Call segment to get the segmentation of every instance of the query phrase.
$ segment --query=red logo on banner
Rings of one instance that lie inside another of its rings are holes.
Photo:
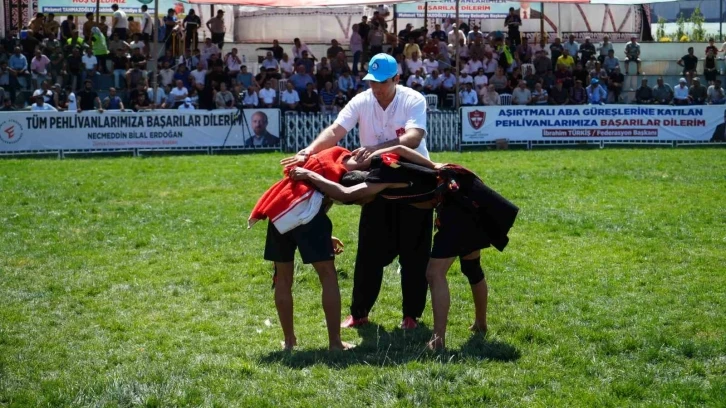
[[[9,140],[13,139],[14,135],[14,126],[7,127],[9,128],[4,129],[5,134],[6,132],[7,137]]]
[[[479,110],[475,110],[468,113],[468,119],[470,124],[475,131],[481,128],[485,122],[486,114],[485,112]]]
[[[18,142],[22,139],[23,135],[23,127],[17,120],[10,119],[0,123],[0,142],[8,144],[14,144]]]

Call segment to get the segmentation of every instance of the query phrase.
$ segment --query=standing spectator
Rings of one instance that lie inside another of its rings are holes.
[[[45,22],[44,27],[44,31],[48,39],[54,39],[58,38],[59,28],[60,30],[60,25],[56,19],[55,21],[55,17],[54,13],[49,13]]]
[[[602,65],[603,69],[609,74],[613,71],[616,66],[619,66],[619,59],[614,55],[614,51],[612,49],[608,54],[608,55],[604,60],[604,61]],[[626,72],[627,70],[627,64],[626,66]]]
[[[481,89],[479,93],[480,97],[481,103],[486,106],[497,106],[500,104],[500,100],[499,95],[496,91],[493,84],[492,86],[491,84]]]
[[[549,93],[549,103],[552,105],[567,105],[569,102],[569,92],[563,86],[563,80],[557,80],[555,84],[551,89]]]
[[[718,74],[717,63],[716,59],[715,54],[712,49],[708,49],[706,57],[704,61],[704,76],[708,84],[713,84]]]
[[[300,106],[302,112],[311,113],[315,113],[320,112],[319,97],[316,91],[313,83],[307,83],[304,92],[300,94]]]
[[[136,34],[141,35],[142,28],[140,22],[136,21],[135,20],[133,16],[129,16],[127,19],[128,25],[128,33],[132,36]]]
[[[709,45],[706,47],[705,52],[705,53],[707,56],[710,50],[713,54],[713,55],[717,55],[719,51],[718,52],[718,48],[715,46],[715,42],[714,38],[709,38],[708,43]]]
[[[233,95],[227,88],[226,83],[222,82],[219,85],[219,91],[216,92],[215,99],[215,104],[217,109],[229,109],[233,108],[235,103],[235,99]]]
[[[273,55],[275,59],[279,62],[283,58],[284,52],[283,48],[279,45],[279,41],[276,39],[273,40],[273,45],[270,47],[259,47],[255,49],[258,50],[263,50],[272,52]]]
[[[463,106],[473,106],[477,105],[478,101],[477,93],[472,89],[472,83],[466,83],[463,87],[459,94],[460,104]]]
[[[142,14],[140,23],[141,27],[140,29],[141,33],[141,38],[145,45],[146,49],[150,49],[150,42],[153,37],[153,22],[150,14],[148,11],[148,6],[144,4],[141,7]],[[189,9],[193,16],[194,11],[193,9]],[[156,42],[156,39],[153,40]]]
[[[368,34],[368,42],[370,45],[370,54],[375,55],[382,52],[382,46],[385,38],[384,31],[380,26],[379,21],[374,21],[372,26]]]
[[[314,60],[315,58],[309,48],[306,44],[301,42],[302,41],[298,38],[293,39],[293,45],[292,50],[293,58],[296,63],[298,59],[303,58],[303,53],[305,52]],[[307,72],[312,74],[312,70]]]
[[[689,46],[688,50],[688,54],[684,55],[682,58],[677,61],[677,64],[683,68],[683,75],[686,76],[689,74],[695,77],[696,73],[696,70],[698,62],[698,58],[694,54],[694,48]]]
[[[674,91],[669,84],[664,83],[663,78],[659,77],[656,85],[653,89],[653,96],[655,103],[666,105],[671,103],[674,95]]]
[[[692,79],[692,84],[689,90],[688,96],[691,104],[700,105],[705,104],[708,96],[707,92],[707,88],[701,84],[698,77]]]
[[[69,79],[73,90],[76,90],[82,87],[83,82],[82,77],[84,69],[83,59],[78,48],[73,48],[70,56],[66,59],[65,63],[65,67],[64,72],[70,77]]]
[[[326,82],[323,89],[319,92],[320,98],[321,113],[336,113],[335,103],[334,105],[336,93],[334,92],[333,87],[331,82]]]
[[[630,42],[626,44],[625,49],[625,75],[629,74],[629,63],[632,61],[636,62],[637,67],[636,68],[637,70],[636,75],[641,75],[640,44],[636,42],[637,37],[632,36]]]
[[[552,69],[554,70],[558,61],[559,57],[563,54],[564,47],[561,41],[560,37],[556,37],[553,44],[550,45],[550,56],[553,64]]]
[[[293,62],[289,58],[287,54],[283,52],[282,58],[279,62],[280,70],[283,77],[284,78],[289,78],[294,72],[294,66]]]
[[[587,90],[582,86],[582,82],[578,80],[574,82],[574,85],[570,91],[569,102],[572,105],[582,105],[587,103],[588,99]]]
[[[198,48],[199,43],[198,32],[200,27],[202,23],[200,17],[196,13],[194,9],[190,8],[187,14],[182,22],[184,28],[185,36],[184,44],[185,42],[185,49],[194,49]]]
[[[352,70],[353,76],[358,76],[359,67],[363,50],[363,40],[360,34],[358,24],[354,24],[352,27],[352,33],[350,39],[350,49],[353,56],[353,65]]]
[[[504,26],[508,28],[508,36],[512,41],[513,45],[518,46],[521,42],[521,35],[519,29],[522,23],[520,16],[516,13],[514,8],[510,6],[509,13],[505,18],[504,22]]]
[[[410,34],[412,30],[413,26],[412,24],[408,23],[403,30],[399,31],[398,36],[399,40],[403,42],[407,42]]]
[[[575,41],[575,36],[571,34],[569,37],[569,41],[564,44],[563,46],[564,50],[567,50],[569,54],[574,60],[575,62],[579,61],[578,54],[580,48],[580,44]]]
[[[206,24],[207,27],[211,33],[211,38],[212,42],[218,46],[220,50],[223,48],[226,29],[224,21],[224,10],[221,9],[217,11],[216,16],[208,20]]]
[[[103,99],[102,105],[104,110],[116,110],[125,111],[124,105],[121,99],[117,94],[116,88],[111,87],[109,90],[109,96]]]
[[[113,11],[112,18],[112,23],[111,27],[112,31],[112,34],[118,34],[118,38],[123,41],[126,41],[127,37],[128,25],[128,21],[126,13],[122,10],[120,10],[118,4],[113,4],[111,7]]]
[[[280,96],[281,106],[283,111],[294,111],[298,109],[298,105],[300,102],[300,98],[298,92],[294,88],[292,82],[286,82],[286,90],[282,92]]]
[[[552,71],[552,62],[549,58],[544,51],[538,51],[533,62],[534,68],[535,68],[535,72],[538,76],[542,76],[548,71]]]
[[[612,91],[613,97],[613,103],[619,103],[624,81],[624,75],[620,71],[620,67],[616,66],[614,70],[610,73],[609,78],[609,83],[608,88]]]
[[[440,41],[446,41],[448,37],[446,31],[442,30],[441,26],[442,25],[437,23],[434,27],[434,31],[431,33],[430,37],[434,39],[436,39]]]
[[[83,38],[86,43],[91,44],[92,37],[91,32],[91,28],[96,27],[96,23],[94,20],[94,13],[88,12],[86,15],[86,21],[83,25],[82,30]]]
[[[587,100],[589,104],[594,105],[604,105],[606,101],[607,95],[605,91],[599,84],[599,80],[594,78],[591,81],[590,85],[587,89]],[[581,81],[577,80],[576,83],[581,83]]]
[[[32,32],[34,35],[38,35],[41,31],[44,31],[45,21],[45,16],[41,13],[37,13],[35,17],[30,22],[28,27]]]
[[[580,45],[579,50],[581,57],[581,61],[585,64],[596,54],[596,50],[594,44],[590,42],[590,38],[588,35],[585,39],[584,43]]]
[[[655,102],[653,91],[648,85],[648,80],[644,78],[641,82],[641,86],[636,90],[635,95],[635,99],[637,104],[651,104]]]
[[[93,82],[90,80],[84,80],[84,89],[77,94],[78,106],[78,112],[87,111],[91,111],[98,107],[98,112],[103,112],[102,104],[96,92],[93,87]]]
[[[274,108],[276,104],[277,100],[277,95],[276,91],[272,87],[272,82],[268,79],[264,84],[264,88],[260,90],[258,95],[260,100],[260,107],[269,108]]]
[[[707,93],[707,103],[709,104],[720,105],[726,103],[726,94],[723,89],[721,85],[721,80],[716,79],[713,85],[709,86]]]
[[[690,103],[689,94],[689,89],[687,85],[687,82],[685,78],[680,78],[679,83],[680,84],[673,89],[673,105],[687,105]]]
[[[109,51],[106,44],[106,37],[103,35],[98,27],[92,27],[92,44],[93,54],[97,60],[98,68],[101,73],[106,74],[108,73],[107,58],[108,60]]]
[[[331,45],[327,50],[326,55],[329,60],[332,60],[337,57],[339,53],[343,53],[343,55],[345,55],[343,49],[335,39],[331,39]]]
[[[532,95],[530,90],[526,86],[526,81],[520,80],[517,88],[513,90],[512,95],[512,104],[517,105],[529,105],[532,101]]]
[[[97,26],[106,39],[108,39],[108,36],[109,28],[107,24],[107,17],[105,16],[100,16],[100,20],[97,25]]]
[[[70,39],[72,34],[76,29],[76,25],[74,21],[74,16],[68,15],[66,20],[61,23],[61,42],[66,43],[68,39]]]
[[[46,56],[42,54],[40,49],[36,49],[34,58],[32,59],[31,64],[32,82],[33,80],[32,86],[34,89],[39,87],[41,83],[42,83],[48,79],[48,67],[51,63],[50,59]]]
[[[599,49],[599,52],[598,61],[602,64],[607,56],[609,55],[610,49],[614,51],[613,48],[612,44],[609,40],[609,36],[605,35],[603,38],[603,41]]]

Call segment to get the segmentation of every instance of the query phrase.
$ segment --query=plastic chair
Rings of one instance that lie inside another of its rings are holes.
[[[521,67],[522,76],[524,76],[527,74],[528,70],[531,70],[532,73],[535,73],[535,69],[533,64],[529,63],[525,63],[527,64],[522,64]]]
[[[512,105],[512,95],[510,94],[500,94],[499,97],[500,101],[500,105],[504,106],[508,105]]]
[[[426,94],[425,97],[427,105],[427,110],[430,111],[437,111],[438,109],[438,95],[432,94]]]

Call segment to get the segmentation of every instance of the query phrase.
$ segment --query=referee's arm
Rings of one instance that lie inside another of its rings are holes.
[[[352,152],[356,161],[363,161],[370,157],[370,155],[378,150],[395,146],[400,145],[415,149],[419,146],[425,135],[425,130],[418,128],[409,128],[403,135],[398,138],[390,140],[374,146],[360,147]]]
[[[344,138],[348,131],[342,126],[339,124],[335,123],[322,131],[314,141],[306,148],[297,153],[295,156],[284,158],[280,163],[285,167],[289,166],[302,165],[306,161],[308,156],[329,148],[336,146],[338,142]]]

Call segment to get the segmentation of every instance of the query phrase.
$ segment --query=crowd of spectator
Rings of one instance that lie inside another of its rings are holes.
[[[168,45],[165,54],[155,61],[150,54],[153,22],[144,4],[140,23],[114,6],[110,26],[105,15],[97,23],[91,12],[82,27],[77,27],[73,15],[59,23],[53,14],[38,13],[23,33],[12,32],[0,42],[0,83],[3,98],[14,102],[18,90],[32,90],[34,110],[70,110],[117,109],[121,110],[178,109],[280,108],[285,111],[336,113],[355,95],[369,88],[364,80],[368,58],[380,52],[389,52],[398,62],[400,84],[437,97],[439,104],[452,106],[457,96],[460,105],[498,105],[504,102],[519,105],[566,105],[619,103],[623,96],[625,78],[634,62],[636,75],[641,75],[640,45],[634,36],[624,49],[624,72],[607,36],[597,45],[586,38],[580,45],[571,34],[565,43],[558,37],[548,46],[544,38],[534,45],[519,33],[520,17],[513,8],[504,22],[508,35],[501,31],[483,33],[480,28],[446,19],[435,25],[433,31],[408,25],[396,34],[389,32],[389,20],[379,11],[353,25],[348,52],[333,38],[324,55],[316,56],[306,44],[296,37],[288,51],[275,39],[271,46],[257,49],[266,52],[257,75],[251,73],[236,48],[222,52],[225,30],[222,10],[206,23],[213,35],[199,44],[197,32],[201,22],[191,9],[183,21],[177,21],[172,8],[164,18],[158,40],[167,45],[176,32],[183,33],[184,53],[176,57]],[[702,82],[697,76],[698,59],[692,47],[677,63],[683,70],[683,77],[673,88],[660,78],[653,87],[645,78],[635,93],[636,103],[676,104],[719,104],[725,102],[724,91],[717,77],[716,56],[719,52],[712,39],[705,51]],[[102,74],[112,75],[114,86],[102,100],[98,94],[98,77]],[[150,67],[154,62],[158,66],[156,78],[151,75]],[[456,96],[457,72],[461,91]],[[3,110],[12,109],[12,104],[3,103]]]

